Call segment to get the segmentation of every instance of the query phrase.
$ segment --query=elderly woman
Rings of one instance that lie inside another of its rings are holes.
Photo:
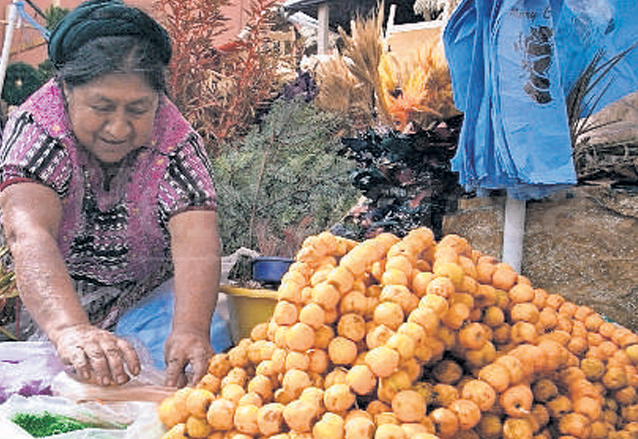
[[[212,352],[210,329],[216,303],[220,269],[220,244],[217,231],[216,200],[210,165],[199,137],[165,95],[165,71],[171,57],[171,43],[164,29],[147,14],[120,1],[94,0],[81,4],[54,29],[49,40],[49,56],[58,74],[12,113],[3,136],[0,163],[0,201],[2,224],[13,262],[21,298],[34,323],[33,328],[52,342],[61,360],[73,367],[80,377],[104,385],[123,384],[140,371],[140,358],[132,345],[112,331],[121,316],[162,283],[174,278],[174,305],[164,350],[166,384],[173,387],[195,382],[204,375]]]

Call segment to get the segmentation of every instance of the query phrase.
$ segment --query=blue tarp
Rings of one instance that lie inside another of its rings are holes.
[[[459,5],[446,26],[443,37],[451,75],[455,104],[465,114],[457,154],[452,162],[454,171],[459,172],[460,183],[470,190],[477,190],[479,194],[495,189],[506,189],[510,197],[522,199],[540,198],[576,183],[566,103],[567,94],[580,74],[600,50],[604,51],[603,61],[633,46],[638,40],[638,26],[632,22],[638,7],[633,1],[615,0],[465,0]],[[638,50],[630,52],[602,82],[592,91],[592,95],[600,94],[611,79],[613,83],[598,102],[600,108],[610,102],[638,89]]]

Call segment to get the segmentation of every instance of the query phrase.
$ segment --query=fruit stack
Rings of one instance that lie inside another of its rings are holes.
[[[387,232],[360,243],[324,232],[307,238],[281,283],[273,315],[227,352],[212,356],[207,374],[197,385],[180,389],[159,405],[159,417],[168,430],[163,439],[184,438],[234,439],[426,439],[441,438],[571,439],[638,438],[638,336],[628,329],[607,321],[590,307],[565,300],[563,296],[532,286],[530,280],[492,257],[472,248],[466,238],[450,234],[437,241],[430,229],[418,227],[401,239]]]

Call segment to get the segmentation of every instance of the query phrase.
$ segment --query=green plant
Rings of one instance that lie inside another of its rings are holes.
[[[598,104],[606,91],[612,84],[612,80],[607,81],[601,89],[598,95],[592,92],[607,76],[622,59],[638,46],[638,42],[628,49],[604,61],[605,54],[605,50],[599,50],[581,73],[568,93],[566,105],[567,109],[572,145],[576,148],[581,137],[594,130],[602,127],[601,125],[597,125],[590,122],[593,114],[600,109]]]
[[[9,65],[6,72],[5,82],[2,91],[2,99],[10,105],[20,105],[30,95],[42,85],[42,80],[36,69],[26,63],[18,62]]]
[[[252,248],[263,254],[293,257],[306,236],[325,230],[338,220],[357,198],[356,190],[349,184],[348,173],[351,165],[337,154],[339,139],[347,127],[345,121],[332,114],[320,111],[314,105],[299,98],[288,100],[282,98],[275,101],[260,125],[255,125],[242,140],[225,146],[213,161],[219,205],[219,222],[224,254],[228,254],[240,247]]]
[[[583,70],[568,93],[566,103],[575,168],[577,176],[579,182],[612,176],[620,181],[635,181],[634,163],[636,155],[635,151],[635,145],[618,144],[590,144],[590,133],[620,121],[614,120],[598,122],[594,116],[595,112],[601,109],[599,103],[608,89],[613,86],[613,78],[607,78],[611,71],[632,51],[638,49],[638,42],[627,49],[605,60],[605,50],[599,50]],[[597,87],[601,90],[597,93],[593,93]]]
[[[55,5],[51,5],[44,11],[45,27],[48,29],[53,29],[61,19],[71,11],[67,8],[63,8]]]

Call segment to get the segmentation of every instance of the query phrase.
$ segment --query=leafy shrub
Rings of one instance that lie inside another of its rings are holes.
[[[42,79],[35,68],[23,62],[18,62],[9,65],[7,68],[4,86],[2,90],[2,99],[10,105],[19,105],[43,84]]]
[[[343,137],[340,153],[356,163],[356,168],[352,174],[352,183],[365,198],[344,217],[338,228],[339,234],[358,240],[363,240],[382,232],[390,232],[402,237],[413,228],[421,226],[431,227],[438,239],[443,235],[442,225],[444,213],[455,210],[457,198],[462,191],[457,181],[457,175],[451,171],[450,160],[455,153],[462,120],[462,116],[456,116],[425,129],[420,129],[413,133],[403,134],[390,130],[383,132],[369,130],[353,138]]]
[[[228,254],[240,247],[253,248],[262,254],[293,257],[305,237],[327,229],[341,217],[356,200],[357,192],[349,182],[348,175],[351,165],[349,161],[338,156],[339,140],[347,128],[345,121],[332,114],[322,112],[299,96],[290,100],[280,98],[274,102],[270,112],[264,117],[261,124],[254,126],[242,140],[224,146],[213,162],[219,205],[219,224],[224,254]]]

